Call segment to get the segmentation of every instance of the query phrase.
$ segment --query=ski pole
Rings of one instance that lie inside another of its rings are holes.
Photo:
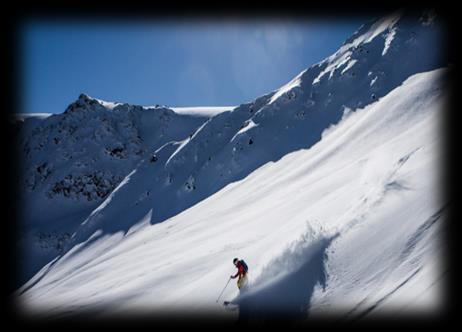
[[[231,279],[230,277],[228,280],[228,281],[220,294],[216,301],[217,304],[218,302],[218,301],[228,285]]]

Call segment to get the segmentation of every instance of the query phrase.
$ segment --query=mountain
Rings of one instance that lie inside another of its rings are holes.
[[[248,103],[229,108],[173,109],[164,106],[148,107],[106,102],[83,95],[62,114],[24,120],[19,126],[22,167],[23,238],[19,246],[25,251],[23,265],[26,282],[16,293],[32,312],[59,314],[95,310],[101,315],[136,311],[213,313],[233,317],[214,301],[233,270],[232,257],[244,257],[250,266],[251,291],[238,297],[235,286],[227,288],[223,296],[240,304],[240,315],[253,317],[282,309],[294,317],[336,312],[346,318],[370,315],[385,310],[413,311],[418,296],[420,308],[430,312],[441,303],[440,289],[445,269],[436,263],[445,246],[437,240],[447,208],[438,188],[441,134],[438,128],[446,94],[447,60],[440,46],[443,33],[436,17],[430,13],[419,16],[398,12],[363,25],[335,54],[305,70],[283,87]]]
[[[231,108],[209,108],[202,112],[196,109],[181,108],[179,112],[162,106],[144,107],[118,103],[108,103],[83,94],[62,113],[43,117],[29,117],[19,116],[19,144],[21,164],[21,183],[22,195],[20,199],[27,208],[23,210],[23,235],[20,250],[25,250],[23,267],[26,278],[64,250],[64,245],[81,222],[112,192],[128,173],[134,169],[142,159],[152,159],[156,150],[164,146],[183,139],[190,135],[211,116]]]

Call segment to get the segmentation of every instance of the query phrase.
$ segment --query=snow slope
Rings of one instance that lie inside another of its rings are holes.
[[[156,156],[155,161],[145,158],[136,159],[136,169],[125,168],[125,174],[130,173],[128,184],[111,192],[99,208],[88,215],[67,244],[69,248],[78,243],[87,239],[100,229],[100,236],[110,235],[118,231],[126,231],[142,217],[151,212],[150,224],[161,222],[191,207],[231,183],[242,179],[255,170],[269,162],[278,160],[290,152],[309,148],[321,140],[324,130],[337,123],[350,111],[371,103],[386,95],[412,74],[439,68],[446,63],[435,46],[441,36],[439,26],[434,22],[430,25],[424,24],[420,18],[397,13],[365,25],[330,57],[304,71],[289,83],[280,89],[242,105],[209,118],[196,127],[188,136],[158,144],[152,150]],[[387,39],[390,29],[396,32],[392,40]],[[120,209],[120,204],[137,209]],[[382,55],[385,45],[389,50]],[[345,70],[352,60],[354,65]]]
[[[48,117],[52,115],[51,113],[20,113],[18,114],[13,114],[13,116],[14,120],[23,121],[28,118],[38,118],[43,119]]]
[[[201,106],[203,107],[171,107],[172,110],[177,113],[181,114],[209,116],[210,117],[214,116],[223,112],[230,111],[235,108],[235,106],[231,106],[211,107],[207,107]]]
[[[46,229],[45,240],[57,229],[59,233],[49,241],[57,248],[45,254],[33,245],[26,256],[25,268],[32,277],[17,293],[29,312],[69,314],[95,309],[100,314],[140,312],[212,312],[234,318],[233,313],[225,312],[214,302],[232,270],[231,259],[243,256],[249,264],[253,288],[245,296],[237,297],[236,287],[229,287],[222,297],[240,302],[240,317],[253,317],[281,310],[296,317],[336,312],[345,318],[368,316],[384,310],[415,310],[415,301],[430,313],[441,304],[441,276],[445,269],[435,264],[443,248],[437,237],[445,210],[438,188],[441,134],[438,128],[444,100],[444,60],[437,46],[442,34],[436,20],[397,13],[365,24],[329,58],[308,68],[280,89],[235,108],[208,110],[153,108],[105,102],[83,95],[61,115],[24,121],[22,147],[25,158],[26,199],[25,231]],[[58,130],[65,131],[62,149],[52,144]],[[73,160],[56,161],[68,153]],[[78,166],[85,158],[89,162],[79,171]],[[23,246],[29,248],[31,242],[26,235]],[[90,178],[88,170],[102,172]]]
[[[441,136],[439,126],[444,95],[443,69],[414,76],[381,100],[349,116],[312,148],[291,153],[276,163],[268,163],[241,181],[232,184],[191,208],[162,223],[149,225],[150,213],[142,217],[127,233],[119,232],[82,243],[72,248],[65,256],[46,267],[20,290],[22,300],[30,311],[50,313],[77,312],[87,309],[100,309],[102,315],[133,310],[222,310],[215,300],[228,277],[233,271],[231,261],[234,256],[245,257],[255,289],[238,299],[249,313],[259,312],[268,303],[278,303],[278,309],[289,309],[300,301],[315,314],[333,310],[352,315],[371,314],[382,309],[405,310],[424,309],[431,313],[441,302],[441,277],[445,268],[437,265],[444,246],[438,239],[445,210],[438,188]],[[233,285],[225,291],[223,298],[232,300],[238,293]],[[291,296],[295,289],[295,294],[305,295],[300,300]],[[277,296],[278,292],[288,298]]]

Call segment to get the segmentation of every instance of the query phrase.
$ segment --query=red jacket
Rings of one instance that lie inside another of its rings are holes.
[[[237,273],[233,276],[232,277],[232,278],[241,277],[245,276],[245,270],[243,265],[240,260],[239,262],[238,260],[237,266],[236,266],[238,269]]]

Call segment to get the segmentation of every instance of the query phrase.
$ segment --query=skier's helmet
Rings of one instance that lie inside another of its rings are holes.
[[[238,262],[238,258],[234,258],[233,260],[233,264],[236,264]]]

